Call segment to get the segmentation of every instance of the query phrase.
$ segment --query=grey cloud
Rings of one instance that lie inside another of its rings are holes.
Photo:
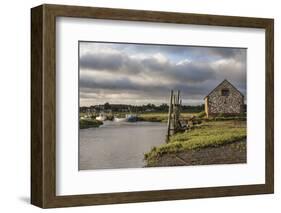
[[[136,84],[133,83],[129,78],[115,79],[108,80],[92,78],[87,78],[81,77],[80,80],[80,88],[97,88],[101,89],[122,90],[136,90],[140,88],[140,86]]]
[[[182,91],[185,95],[190,96],[194,96],[198,97],[198,95],[203,96],[208,92],[210,84],[206,83],[202,85],[197,85],[179,82],[168,84],[160,84],[156,82],[154,84],[146,85],[138,84],[134,82],[129,78],[126,78],[115,80],[114,79],[106,80],[83,78],[80,79],[80,92],[86,93],[90,93],[100,91],[105,91],[110,92],[115,94],[119,92],[126,92],[135,94],[139,93],[146,94],[150,96],[159,96],[169,94],[171,89],[177,90],[178,89]]]
[[[221,47],[212,47],[194,46],[172,45],[150,45],[141,44],[137,45],[123,45],[134,51],[137,52],[149,53],[160,52],[164,54],[170,54],[182,56],[193,56],[207,58],[205,57],[228,58],[234,58],[238,57],[242,54],[245,53],[245,48],[241,48]]]
[[[80,57],[80,68],[83,69],[88,69],[107,70],[115,70],[120,69],[124,60],[121,54],[107,54],[91,53],[93,54],[88,54]]]
[[[99,97],[100,98],[109,94],[129,94],[137,96],[141,99],[149,99],[154,100],[167,97],[171,89],[180,89],[184,99],[189,99],[203,101],[204,96],[208,94],[214,87],[224,79],[227,79],[236,86],[245,94],[246,90],[246,49],[222,48],[190,47],[171,46],[127,45],[118,44],[120,45],[110,45],[114,51],[100,52],[90,52],[80,56],[80,98],[90,100],[94,100]],[[143,58],[131,57],[132,53],[144,54],[147,53],[160,53],[165,56],[166,60],[160,60],[152,56]],[[226,60],[226,63],[215,67],[211,63],[221,59]],[[180,60],[189,59],[187,63],[176,63]],[[147,78],[150,83],[148,84],[143,83]],[[100,74],[107,73],[106,79]],[[95,75],[98,71],[99,75]]]
[[[241,54],[241,53],[245,52],[244,49],[236,48],[205,48],[208,53],[210,54],[214,54],[216,56],[220,56],[222,58],[234,58]]]
[[[92,54],[88,54],[81,56],[80,57],[80,69],[98,70],[102,71],[117,72],[126,72],[130,74],[138,72],[142,71],[141,70],[141,64],[139,64],[139,61],[132,59],[125,55],[121,53],[90,53]]]
[[[164,78],[172,80],[184,81],[191,82],[201,82],[213,76],[214,72],[208,64],[200,62],[201,63],[192,62],[180,65],[167,61],[162,62],[154,58],[137,59],[126,56],[121,53],[117,54],[103,53],[98,54],[90,54],[81,56],[80,63],[80,68],[81,70],[85,69],[97,71],[97,70],[112,73],[125,73],[129,75],[135,76],[141,72],[152,76]],[[83,73],[80,74],[83,75]]]

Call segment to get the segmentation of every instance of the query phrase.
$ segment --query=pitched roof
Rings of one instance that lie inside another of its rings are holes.
[[[204,97],[204,100],[206,98],[214,91],[225,82],[227,82],[229,84],[237,91],[244,97],[244,95],[232,84],[226,79],[224,79],[221,83],[212,90],[209,94]]]

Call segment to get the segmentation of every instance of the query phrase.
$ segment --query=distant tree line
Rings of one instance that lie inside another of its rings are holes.
[[[151,103],[144,105],[136,105],[116,104],[111,104],[107,102],[108,103],[106,103],[102,105],[95,105],[87,107],[80,107],[80,112],[93,112],[97,113],[102,112],[113,112],[111,113],[120,112],[143,113],[148,112],[168,112],[169,108],[169,106],[168,105],[164,103],[160,105],[151,104]],[[184,112],[200,112],[204,110],[204,103],[200,105],[193,106],[189,105],[182,105],[181,107],[181,111]]]

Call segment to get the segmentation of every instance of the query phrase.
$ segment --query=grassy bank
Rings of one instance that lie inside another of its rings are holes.
[[[90,128],[94,127],[98,127],[104,123],[101,121],[100,121],[93,119],[80,119],[79,122],[79,128],[82,129]]]
[[[138,121],[156,122],[167,122],[167,117],[168,119],[167,113],[142,113],[144,114],[139,114],[138,117]]]
[[[246,121],[209,121],[207,122],[203,122],[203,124],[190,130],[186,132],[173,135],[170,139],[168,143],[161,145],[157,147],[153,147],[151,151],[145,154],[145,160],[147,161],[147,165],[149,166],[157,164],[157,160],[164,154],[173,154],[186,151],[193,150],[210,147],[216,147],[237,141],[242,140],[246,138]]]
[[[239,164],[247,162],[247,150],[246,139],[234,142],[214,147],[208,147],[200,149],[184,151],[172,154],[165,154],[161,156],[161,157],[157,159],[157,164],[148,165],[150,166],[165,167],[170,166],[182,166],[201,165],[224,164],[234,164],[239,163]]]
[[[168,113],[164,112],[159,112],[161,113],[143,113],[138,115],[138,121],[157,122],[167,122],[168,118]],[[198,113],[181,113],[181,117],[184,118],[190,118],[190,117],[195,115]]]

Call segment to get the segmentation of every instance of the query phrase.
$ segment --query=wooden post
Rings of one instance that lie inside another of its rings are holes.
[[[168,127],[166,140],[168,143],[171,133],[171,131],[172,130],[172,134],[174,134],[179,131],[180,125],[180,119],[179,121],[180,113],[180,108],[181,103],[180,96],[180,91],[178,90],[176,94],[173,93],[173,89],[171,92],[170,98],[170,102],[168,118]],[[172,129],[171,128],[171,124],[172,125]]]
[[[173,101],[173,134],[177,133],[176,132],[176,119],[177,105],[176,103],[177,99],[176,94],[174,94]]]
[[[170,137],[171,120],[171,116],[173,109],[173,104],[172,106],[173,98],[173,90],[171,90],[170,99],[169,110],[168,115],[168,119],[167,134],[166,141],[168,141]]]
[[[176,122],[177,126],[177,128],[178,130],[180,126],[179,122],[181,121],[179,121],[180,113],[180,90],[178,90],[177,95],[177,122],[176,120],[177,124]]]

